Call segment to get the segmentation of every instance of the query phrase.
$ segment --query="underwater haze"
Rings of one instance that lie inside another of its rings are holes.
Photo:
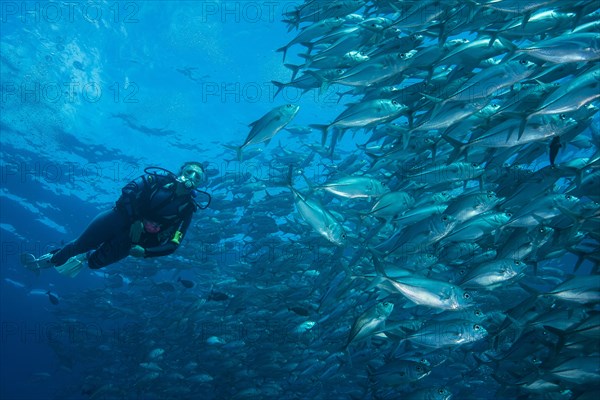
[[[600,151],[600,26],[600,8],[595,1],[551,0],[411,1],[389,0],[218,1],[2,1],[0,19],[0,213],[1,254],[0,399],[457,399],[596,399],[600,394]],[[98,213],[112,208],[127,183],[159,166],[174,172],[186,161],[201,161],[208,177],[196,199],[209,207],[197,210],[180,248],[170,256],[141,259],[129,257],[99,270],[85,269],[73,279],[50,269],[33,273],[20,264],[24,252],[38,257],[75,239]]]

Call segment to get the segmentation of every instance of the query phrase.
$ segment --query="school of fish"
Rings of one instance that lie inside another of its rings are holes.
[[[175,399],[485,399],[596,399],[600,394],[600,120],[596,103],[600,95],[600,6],[595,1],[537,0],[400,1],[396,0],[308,0],[285,15],[290,35],[278,50],[291,74],[289,82],[274,82],[280,92],[292,87],[303,91],[333,91],[347,109],[331,120],[315,120],[306,126],[290,124],[303,110],[289,103],[272,109],[252,124],[248,136],[223,151],[231,160],[269,165],[269,177],[255,171],[223,176],[208,168],[211,208],[197,214],[183,247],[167,261],[126,262],[105,269],[106,288],[83,291],[71,297],[50,297],[53,311],[65,326],[81,327],[81,341],[63,335],[50,342],[64,369],[78,369],[82,379],[76,389],[93,399],[114,398]],[[100,319],[118,328],[110,338],[90,330],[88,321]],[[267,143],[278,135],[297,139],[304,145],[292,149]],[[155,278],[166,269],[173,269],[172,281]]]

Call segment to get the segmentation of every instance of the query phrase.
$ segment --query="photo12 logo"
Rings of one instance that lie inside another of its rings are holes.
[[[289,1],[282,2],[276,1],[199,1],[200,9],[200,23],[215,22],[226,23],[231,22],[238,23],[242,22],[251,23],[255,23],[266,22],[271,23],[278,22],[284,14],[287,7],[291,9],[295,8],[295,4],[291,6]]]
[[[88,1],[84,2],[74,1],[1,1],[0,6],[0,22],[5,23],[19,22],[24,23],[65,23],[84,22],[96,24],[101,22],[106,23],[139,23],[138,14],[140,7],[140,3],[128,1],[100,2]]]
[[[213,103],[217,102],[226,103],[248,103],[253,104],[261,102],[275,103],[276,102],[295,103],[301,100],[309,101],[318,104],[327,104],[334,105],[338,104],[339,96],[338,97],[339,88],[337,85],[333,85],[324,90],[319,86],[304,88],[300,86],[294,86],[293,82],[283,83],[275,81],[265,82],[254,82],[250,81],[246,82],[216,82],[204,81],[200,83],[200,87],[198,92],[202,103]]]
[[[16,102],[34,104],[40,103],[59,104],[67,104],[96,103],[105,98],[115,103],[138,103],[139,86],[134,82],[126,82],[126,84],[115,82],[109,85],[102,85],[101,83],[90,81],[86,82],[70,81],[58,82],[60,81],[36,81],[27,79],[22,81],[10,81],[2,82],[2,94],[1,103]]]

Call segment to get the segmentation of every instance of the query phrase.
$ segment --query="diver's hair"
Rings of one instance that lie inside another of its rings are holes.
[[[204,168],[202,163],[195,161],[188,161],[190,162],[186,162],[180,167],[179,174],[181,174],[186,167],[191,165],[199,167],[204,173]]]

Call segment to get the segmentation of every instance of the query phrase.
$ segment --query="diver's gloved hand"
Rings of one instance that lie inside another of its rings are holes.
[[[129,235],[132,242],[133,243],[139,243],[144,227],[142,221],[137,220],[133,222],[130,229],[130,233]]]
[[[140,258],[144,257],[145,253],[145,249],[142,247],[138,245],[135,245],[131,247],[129,254],[134,257]]]

